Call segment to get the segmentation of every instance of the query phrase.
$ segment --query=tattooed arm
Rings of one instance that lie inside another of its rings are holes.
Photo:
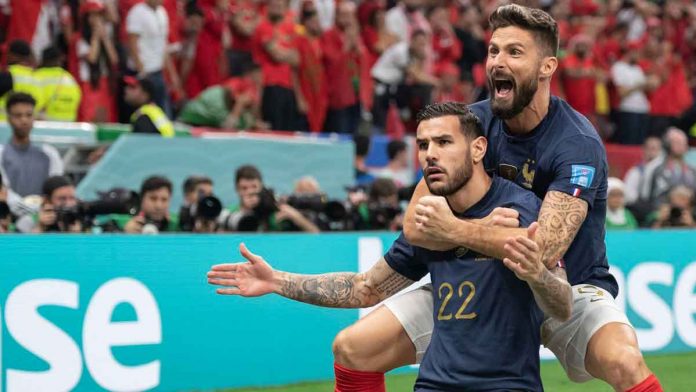
[[[251,297],[274,293],[281,295],[287,298],[319,306],[345,308],[371,307],[415,282],[399,274],[390,267],[382,257],[371,269],[363,273],[331,273],[316,275],[303,275],[274,270],[263,258],[250,252],[242,243],[240,249],[241,254],[248,260],[244,263],[215,265],[208,273],[208,283],[225,287],[217,290],[218,294],[235,295]]]
[[[588,205],[586,201],[558,191],[549,191],[545,196],[540,211],[538,220],[540,227],[540,234],[538,241],[542,250],[542,261],[548,268],[553,268],[566,252],[586,218],[588,210]]]
[[[571,287],[567,280],[566,273],[564,269],[558,265],[552,268],[548,268],[541,261],[541,250],[536,240],[539,224],[535,222],[527,230],[527,236],[520,236],[508,239],[505,246],[506,251],[510,254],[509,258],[503,259],[503,263],[516,274],[519,279],[526,281],[533,293],[536,302],[546,315],[562,321],[569,319],[572,312],[572,296]]]
[[[560,267],[556,267],[551,269],[544,269],[538,281],[534,282],[527,282],[532,290],[535,300],[543,312],[547,315],[564,322],[570,318],[572,311],[572,289],[567,280],[565,269]]]
[[[359,308],[373,306],[415,282],[395,272],[382,257],[371,269],[363,273],[333,273],[317,275],[303,275],[277,271],[275,275],[275,287],[274,292],[287,298],[320,306],[346,308]]]

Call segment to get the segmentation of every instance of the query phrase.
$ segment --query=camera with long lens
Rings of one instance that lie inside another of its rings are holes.
[[[296,194],[290,195],[287,199],[287,204],[293,207],[299,211],[319,227],[323,231],[340,231],[352,229],[349,218],[350,212],[350,206],[346,202],[338,200],[330,200],[325,193],[313,193],[311,194]]]
[[[375,202],[376,203],[368,203],[368,208],[370,220],[370,227],[374,230],[389,230],[392,222],[403,210],[398,206],[395,206],[391,204]]]
[[[46,231],[66,232],[72,226],[81,221],[83,230],[93,227],[96,216],[114,214],[127,214],[134,215],[140,202],[138,196],[135,192],[124,189],[116,188],[99,194],[100,198],[93,201],[82,201],[73,206],[67,207],[56,206],[54,210],[56,217],[55,223]],[[117,231],[116,226],[106,223],[102,231]]]
[[[273,190],[265,187],[257,194],[259,199],[258,203],[251,212],[235,211],[221,217],[219,222],[221,227],[227,231],[250,232],[254,232],[259,231],[263,224],[268,221],[272,214],[279,210],[277,201]]]
[[[215,232],[217,229],[217,220],[222,211],[222,204],[218,198],[212,195],[200,198],[193,212],[194,222],[193,231],[198,232]]]
[[[210,222],[216,222],[222,213],[222,203],[218,198],[212,195],[208,196],[201,194],[199,194],[198,202],[189,206],[183,206],[180,211],[179,218],[179,223],[181,231],[195,231],[197,221],[208,224]]]

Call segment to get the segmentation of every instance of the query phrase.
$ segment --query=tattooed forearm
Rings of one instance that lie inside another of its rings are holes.
[[[382,258],[372,269],[364,273],[333,273],[318,275],[304,275],[285,273],[279,273],[278,290],[279,294],[288,298],[303,302],[320,306],[343,308],[356,308],[373,306],[381,301],[413,283],[414,282],[393,271]]]
[[[384,299],[400,291],[404,288],[407,287],[413,283],[411,280],[395,272],[394,272],[383,281],[376,285],[376,290],[381,299]]]
[[[362,307],[365,299],[361,294],[371,294],[364,291],[361,293],[356,292],[356,277],[359,275],[355,273],[336,273],[317,275],[302,275],[287,273],[283,273],[281,277],[280,286],[280,294],[288,298],[307,303],[321,306],[349,308],[358,307]]]
[[[536,301],[539,306],[546,315],[556,319],[564,321],[570,318],[572,310],[572,298],[571,287],[567,280],[565,270],[559,267],[549,270],[545,269],[540,280],[529,284],[533,292]]]
[[[587,204],[584,200],[556,191],[549,191],[544,198],[539,215],[539,221],[541,236],[542,260],[547,267],[555,266],[558,260],[561,259],[573,241],[578,231],[582,225],[587,215]]]

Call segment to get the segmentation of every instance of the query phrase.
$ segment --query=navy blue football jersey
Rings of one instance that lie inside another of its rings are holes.
[[[484,162],[486,169],[515,182],[524,188],[533,191],[542,201],[547,191],[558,191],[580,198],[588,203],[588,214],[575,239],[563,257],[570,285],[591,284],[604,288],[614,296],[618,295],[618,286],[614,277],[609,273],[604,239],[607,191],[607,165],[606,152],[601,139],[590,122],[559,97],[551,97],[548,114],[532,132],[519,137],[508,132],[504,121],[492,115],[489,99],[469,106],[480,119],[488,142],[488,149]]]
[[[431,341],[423,359],[415,386],[415,391],[491,391],[514,390],[543,391],[539,370],[540,327],[543,316],[527,283],[519,279],[500,261],[477,253],[467,248],[458,248],[444,252],[432,251],[410,245],[402,234],[385,255],[385,260],[396,272],[416,281],[430,272],[433,290],[434,308],[434,328]],[[521,224],[525,226],[536,220],[541,201],[532,193],[509,181],[494,176],[491,188],[481,200],[462,214],[462,218],[481,218],[487,216],[495,207],[504,206],[519,211]]]

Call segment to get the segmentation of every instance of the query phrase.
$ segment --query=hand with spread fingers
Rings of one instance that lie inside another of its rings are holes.
[[[535,240],[536,233],[539,226],[537,222],[533,222],[528,228],[526,237],[522,236],[513,237],[508,239],[504,247],[509,256],[503,259],[504,264],[515,273],[518,278],[531,284],[539,281],[547,270],[541,259],[541,252],[539,246]]]
[[[254,297],[274,293],[275,287],[274,271],[270,265],[261,257],[253,253],[242,243],[239,247],[240,253],[248,262],[214,265],[207,274],[208,283],[224,287],[216,290],[217,294],[230,295],[240,295],[246,297]]]

